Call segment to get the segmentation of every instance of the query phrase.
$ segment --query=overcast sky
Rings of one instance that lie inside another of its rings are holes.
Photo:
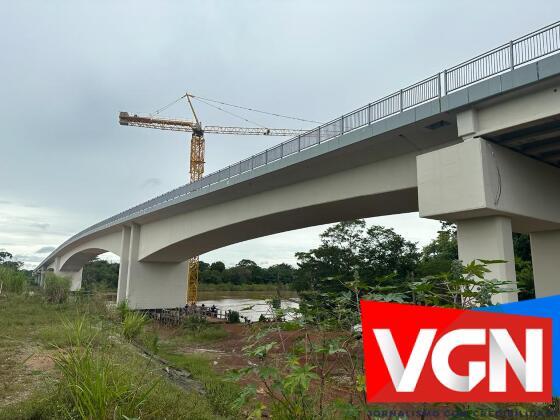
[[[266,1],[31,1],[3,1],[0,16],[0,247],[18,255],[30,268],[71,235],[96,222],[184,183],[187,179],[189,134],[118,126],[118,111],[151,112],[189,91],[201,96],[319,121],[328,120],[553,21],[560,15],[560,1],[426,1],[306,1],[302,0]],[[224,248],[202,256],[205,261],[223,260],[230,265],[246,257],[265,265],[285,261],[294,263],[293,253],[317,245],[322,226],[267,237]],[[207,174],[279,142],[281,138],[220,136],[209,134],[207,138]],[[376,218],[369,221],[390,226],[410,239],[425,245],[437,232],[438,222],[422,220],[415,214]],[[198,116],[209,125],[244,124],[240,121],[199,103]],[[272,127],[311,128],[308,124],[247,114],[250,119]],[[187,118],[191,116],[183,102],[168,109],[165,115]]]

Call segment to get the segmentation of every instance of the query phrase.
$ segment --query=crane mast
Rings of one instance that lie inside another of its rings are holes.
[[[120,125],[175,131],[191,132],[189,182],[195,182],[202,178],[204,173],[205,155],[205,144],[204,133],[243,135],[295,136],[305,133],[306,130],[288,129],[282,128],[278,129],[251,127],[211,126],[202,127],[191,101],[191,95],[185,94],[195,121],[159,117],[132,115],[126,112],[119,112],[119,121]],[[190,305],[196,303],[199,275],[199,256],[188,259],[187,287],[186,302]]]
[[[204,174],[205,152],[205,145],[204,132],[196,114],[189,95],[187,94],[187,99],[195,120],[195,123],[193,127],[190,148],[190,183],[200,180]],[[188,261],[187,281],[186,302],[189,305],[195,304],[197,300],[197,293],[199,277],[199,256],[193,256]]]

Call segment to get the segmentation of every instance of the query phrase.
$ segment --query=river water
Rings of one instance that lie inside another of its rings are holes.
[[[267,317],[271,316],[270,305],[265,301],[276,296],[276,292],[248,291],[198,291],[198,306],[203,304],[207,307],[214,305],[219,309],[224,310],[235,310],[252,321],[257,321],[262,313]],[[287,293],[283,297],[281,303],[282,308],[298,308],[297,295],[293,293]]]

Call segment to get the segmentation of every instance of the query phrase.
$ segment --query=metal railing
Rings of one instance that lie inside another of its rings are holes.
[[[449,93],[492,76],[512,69],[558,51],[560,47],[560,24],[558,22],[511,41],[476,57],[444,71],[443,76],[445,84],[444,94]]]
[[[77,234],[60,246],[57,250],[71,242],[102,227],[108,227],[130,218],[139,216],[167,203],[220,182],[231,179],[328,141],[347,133],[433,100],[493,76],[513,69],[560,50],[560,22],[556,22],[441,72],[324,124],[318,127],[225,168],[210,174],[195,182],[180,187],[100,222]]]

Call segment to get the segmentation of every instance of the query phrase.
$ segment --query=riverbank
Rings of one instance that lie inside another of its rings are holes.
[[[266,322],[250,324],[228,324],[197,317],[188,318],[178,327],[163,326],[123,307],[111,307],[96,295],[76,298],[65,304],[47,304],[37,289],[33,295],[9,295],[0,299],[0,420],[78,418],[111,419],[115,418],[172,419],[241,419],[266,417],[309,419],[348,419],[381,418],[367,413],[395,408],[365,405],[362,347],[360,337],[347,330],[306,326],[299,322]],[[410,411],[436,409],[441,406],[424,405],[417,407],[403,404],[397,408]],[[547,405],[519,405],[520,409],[538,409],[551,407]],[[492,405],[503,409],[508,405]]]
[[[112,418],[113,409],[118,411],[130,418],[191,418],[196,419],[237,418],[240,412],[232,405],[240,391],[239,386],[224,380],[214,369],[210,360],[195,354],[181,355],[182,364],[192,367],[191,371],[179,370],[192,386],[182,386],[170,377],[169,370],[164,368],[152,358],[148,357],[123,335],[124,327],[116,312],[108,310],[104,301],[93,297],[59,305],[47,304],[39,294],[33,295],[10,295],[0,300],[0,419],[25,419],[84,418],[79,401],[87,401],[97,418]],[[147,332],[136,338],[155,353],[159,353],[159,346],[165,347],[170,354],[174,351],[173,341],[159,340]],[[95,386],[80,388],[91,389],[91,395],[77,397],[73,391],[78,389],[72,380],[81,381]],[[65,368],[75,367],[75,374],[66,377]]]

